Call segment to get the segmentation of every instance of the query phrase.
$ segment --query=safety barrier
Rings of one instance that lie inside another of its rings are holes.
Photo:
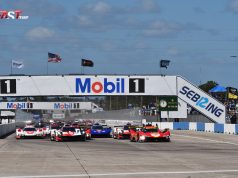
[[[11,123],[7,124],[0,124],[0,137],[2,137],[10,133],[14,132],[16,127],[15,123]]]
[[[188,130],[201,131],[218,133],[233,134],[238,134],[238,124],[225,124],[211,123],[193,122],[152,122],[152,124],[152,125],[157,126],[161,129],[169,128],[171,130]],[[151,123],[151,122],[147,122],[150,123]]]

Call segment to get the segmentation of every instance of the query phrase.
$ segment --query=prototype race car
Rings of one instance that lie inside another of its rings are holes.
[[[95,126],[94,124],[91,128],[91,136],[94,137],[111,137],[111,131],[112,131],[111,127],[104,126],[97,124]]]
[[[118,132],[123,129],[123,126],[115,126],[113,127],[112,136],[115,140],[116,139],[118,138]]]
[[[32,126],[26,126],[26,127],[22,129],[20,128],[16,129],[16,139],[25,138],[35,138],[33,137],[37,138],[35,137],[43,138],[45,135],[42,128],[38,128],[38,129]]]
[[[84,130],[83,129],[79,129],[71,126],[65,126],[60,129],[61,130],[56,130],[55,135],[55,141],[59,141],[74,140],[78,140],[85,141],[86,139],[86,135]]]
[[[70,126],[83,130],[85,133],[87,141],[88,140],[92,139],[91,138],[91,131],[90,126],[85,125],[81,125],[78,123],[74,123]]]
[[[56,137],[56,131],[60,129],[61,128],[60,125],[61,124],[53,123],[50,125],[49,131],[50,129],[50,139],[51,141],[55,141]]]
[[[130,127],[129,125],[126,125],[122,126],[114,127],[113,138],[118,139],[129,139],[131,134],[130,133]]]
[[[134,129],[130,129],[131,136],[130,137],[130,141],[142,142],[155,141],[163,141],[170,142],[170,133],[169,129],[166,129],[162,131],[158,128],[153,126],[146,126],[136,130]]]

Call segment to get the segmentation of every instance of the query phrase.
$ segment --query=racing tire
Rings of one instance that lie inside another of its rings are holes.
[[[86,136],[82,138],[81,141],[86,141]]]
[[[171,142],[170,138],[165,138],[165,140],[163,141],[167,142]]]
[[[134,138],[132,137],[130,137],[130,142],[134,142]]]

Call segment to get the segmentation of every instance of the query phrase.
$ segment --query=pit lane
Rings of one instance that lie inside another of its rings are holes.
[[[188,131],[172,131],[171,143],[162,142],[140,143],[134,143],[127,140],[115,140],[111,138],[98,138],[84,142],[52,142],[47,139],[33,139],[15,140],[15,133],[4,139],[0,140],[0,177],[14,178],[32,177],[36,178],[51,177],[120,177],[129,177],[133,178],[144,177],[150,178],[155,177],[195,178],[206,177],[238,177],[238,136],[234,135],[228,135]]]

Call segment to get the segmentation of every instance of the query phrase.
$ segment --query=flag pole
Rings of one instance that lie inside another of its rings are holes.
[[[48,63],[49,63],[47,59],[47,72],[46,70],[47,74],[48,76]]]
[[[12,59],[11,61],[11,65],[10,63],[11,69],[11,73],[10,73],[12,76]]]

